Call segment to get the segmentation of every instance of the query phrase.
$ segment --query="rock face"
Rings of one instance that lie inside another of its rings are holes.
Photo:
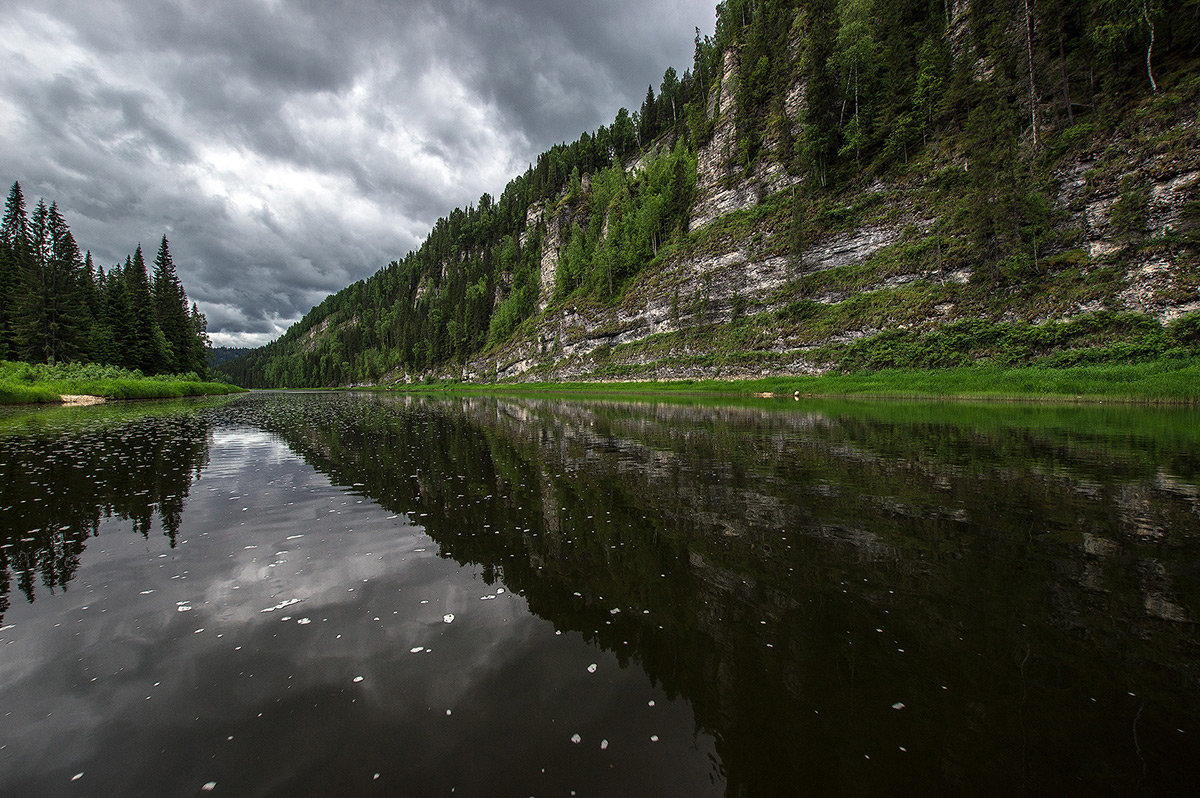
[[[1081,234],[1080,248],[1092,258],[1120,260],[1127,264],[1124,285],[1117,295],[1117,309],[1149,314],[1164,322],[1169,322],[1187,313],[1200,310],[1200,295],[1182,279],[1183,265],[1169,248],[1156,252],[1125,252],[1131,231],[1119,229],[1113,218],[1114,211],[1123,200],[1122,191],[1141,192],[1138,199],[1145,197],[1143,229],[1134,233],[1134,237],[1167,238],[1181,222],[1181,210],[1187,203],[1200,197],[1200,171],[1193,162],[1169,155],[1149,154],[1137,159],[1132,170],[1119,179],[1096,180],[1096,175],[1105,165],[1102,158],[1084,156],[1058,171],[1058,209],[1071,215]],[[1181,136],[1194,135],[1195,122],[1190,120],[1179,124],[1172,132]],[[1137,152],[1137,143],[1132,141],[1116,141],[1111,146]]]
[[[737,110],[735,90],[738,64],[737,53],[733,50],[725,52],[721,81],[710,102],[710,115],[717,120],[711,139],[697,150],[697,197],[689,223],[689,229],[695,230],[726,214],[753,206],[757,201],[753,185],[748,181],[732,181],[736,147],[736,131],[733,123]]]
[[[710,113],[716,121],[711,139],[699,148],[697,154],[697,197],[689,222],[689,230],[696,230],[727,214],[754,207],[766,196],[799,183],[799,178],[789,175],[782,164],[788,154],[781,153],[778,135],[769,136],[765,143],[769,156],[759,160],[753,174],[744,175],[738,161],[736,126],[737,102],[736,89],[739,64],[736,50],[725,52],[720,84],[710,100]],[[803,111],[805,88],[803,82],[798,82],[789,89],[785,103],[786,123],[795,126]],[[798,44],[794,41],[791,49],[794,57]]]
[[[584,211],[564,195],[529,208],[522,245],[542,236],[537,321],[530,332],[467,363],[460,375],[468,379],[532,380],[739,377],[819,372],[824,368],[805,354],[816,345],[849,342],[888,329],[951,322],[977,311],[954,288],[971,289],[974,263],[943,265],[942,248],[956,244],[936,235],[948,213],[934,169],[967,178],[969,154],[950,150],[935,157],[928,174],[866,183],[848,199],[843,223],[827,225],[796,248],[788,237],[789,209],[804,178],[789,171],[784,132],[799,135],[807,89],[801,81],[786,90],[783,117],[766,134],[752,171],[742,164],[736,127],[739,53],[731,49],[723,55],[721,79],[707,102],[712,134],[697,147],[696,192],[687,225],[691,243],[639,273],[613,305],[554,301],[555,273],[574,224],[587,221]],[[1167,322],[1200,308],[1200,269],[1169,246],[1132,248],[1129,241],[1169,240],[1185,205],[1200,198],[1200,128],[1193,114],[1181,112],[1174,127],[1160,132],[1160,140],[1177,142],[1169,149],[1139,140],[1097,142],[1105,151],[1085,151],[1061,159],[1052,179],[1057,185],[1054,213],[1060,244],[1036,256],[1081,258],[1083,279],[1094,269],[1120,270],[1112,289],[1054,303],[1036,313],[1017,297],[1001,319],[1039,323],[1104,309],[1145,313]],[[820,339],[767,330],[752,344],[759,360],[749,363],[712,362],[710,341],[695,330],[721,328],[746,313],[767,314],[804,300],[837,311],[867,297],[906,290],[934,294],[920,317],[891,322],[887,317],[864,318],[847,309],[840,327],[826,326]],[[949,39],[954,58],[975,59],[966,0],[952,0]],[[1129,205],[1131,196],[1138,200],[1144,229],[1133,234],[1114,219],[1114,211]],[[989,64],[975,63],[976,80],[988,79]],[[799,39],[790,44],[792,58],[800,58]],[[1112,168],[1113,151],[1121,153],[1121,168]]]

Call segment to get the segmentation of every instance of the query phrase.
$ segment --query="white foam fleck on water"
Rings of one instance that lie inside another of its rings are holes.
[[[575,733],[570,738],[572,743],[579,744],[582,739],[581,734]]]
[[[298,625],[307,625],[311,623],[311,619],[304,617],[297,620]]]
[[[603,739],[600,744],[601,751],[602,750],[606,750],[608,747],[608,743],[607,739]]]
[[[598,667],[597,663],[591,663],[587,668],[588,673],[595,673]]]
[[[268,613],[276,611],[301,602],[304,599],[296,598],[289,599],[267,608],[260,610],[260,613]]]
[[[364,679],[364,677],[360,675],[361,676],[355,676],[352,681],[357,684],[357,683],[361,683]]]
[[[892,709],[896,710],[900,710],[905,708],[905,704],[901,702],[897,702],[892,705]]]
[[[651,735],[649,739],[653,742],[657,742],[660,740],[659,739],[658,735]]]
[[[75,774],[71,779],[72,782],[76,781],[82,778],[84,774],[83,772],[78,772],[80,773]]]
[[[211,781],[206,783],[200,788],[204,791],[208,792],[214,790],[216,786],[216,781]]]
[[[454,621],[455,617],[453,613],[448,613],[443,616],[443,623],[449,624]]]
[[[425,647],[421,646],[417,646],[410,649],[410,653],[419,653],[425,650]]]
[[[289,541],[301,538],[305,535],[301,534],[297,534],[295,535],[288,536],[284,539]]]

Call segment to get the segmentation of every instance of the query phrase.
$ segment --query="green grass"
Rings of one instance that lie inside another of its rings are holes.
[[[225,383],[202,381],[196,374],[144,376],[139,372],[108,366],[74,363],[52,366],[5,361],[0,361],[0,404],[59,403],[63,395],[89,395],[112,399],[158,399],[234,393],[245,390]]]
[[[1195,357],[1131,365],[1100,364],[1061,368],[973,366],[943,369],[888,369],[879,371],[815,376],[774,377],[751,380],[700,380],[633,382],[551,382],[496,384],[443,383],[389,386],[383,390],[414,392],[464,392],[578,395],[617,395],[636,396],[660,394],[731,395],[775,394],[790,395],[798,391],[802,396],[853,396],[895,398],[952,398],[1069,401],[1116,401],[1145,403],[1200,404],[1200,362]]]

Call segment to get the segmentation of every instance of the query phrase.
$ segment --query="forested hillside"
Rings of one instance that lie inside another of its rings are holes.
[[[633,112],[621,108],[611,124],[550,149],[502,191],[439,220],[421,247],[321,303],[275,342],[221,367],[237,383],[255,386],[321,386],[437,376],[476,379],[672,377],[807,372],[900,365],[941,366],[985,361],[1056,364],[1188,356],[1200,345],[1197,248],[1200,237],[1200,127],[1200,1],[1182,0],[729,0],[718,5],[715,34],[697,39],[690,69],[667,69]]]
[[[140,244],[132,256],[106,270],[94,265],[90,252],[82,253],[57,206],[40,200],[29,215],[19,182],[14,182],[7,199],[0,234],[0,360],[54,364],[75,362],[107,364],[151,374],[207,374],[207,348],[206,319],[189,300],[177,274],[165,234],[155,258],[153,276],[148,274]]]
[[[254,350],[250,348],[234,347],[221,347],[209,347],[208,354],[208,360],[210,367],[218,367],[227,362],[234,359],[246,355]]]

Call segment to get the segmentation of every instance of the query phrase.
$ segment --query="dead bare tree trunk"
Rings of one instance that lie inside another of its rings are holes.
[[[1152,69],[1152,53],[1155,40],[1155,27],[1150,13],[1148,0],[1143,0],[1143,18],[1149,29],[1150,33],[1150,41],[1147,49],[1146,58],[1146,67],[1153,93],[1157,94],[1158,90]]]
[[[1033,147],[1036,151],[1039,143],[1037,120],[1037,99],[1034,78],[1034,69],[1032,47],[1033,21],[1031,16],[1029,0],[1024,0],[1024,5],[1026,16],[1026,23],[1025,27],[1029,76],[1030,107]]]

